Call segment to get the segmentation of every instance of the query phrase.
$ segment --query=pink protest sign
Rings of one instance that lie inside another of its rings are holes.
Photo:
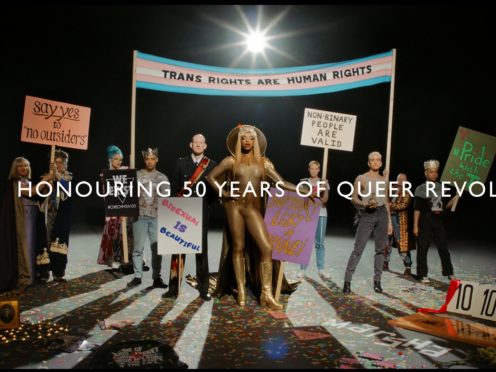
[[[278,260],[285,261],[307,265],[311,257],[321,204],[320,200],[310,201],[308,198],[300,197],[297,193],[285,191],[284,196],[278,198],[279,191],[275,189],[271,189],[268,201],[264,220],[269,233],[272,249],[272,258]]]
[[[21,135],[21,141],[42,144],[87,150],[88,146],[88,139],[90,115],[91,109],[87,107],[30,96],[26,96]]]

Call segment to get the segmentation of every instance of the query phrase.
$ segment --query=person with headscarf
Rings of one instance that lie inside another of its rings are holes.
[[[70,185],[73,177],[72,173],[67,170],[69,157],[68,153],[60,149],[55,149],[54,162],[50,164],[50,169],[53,174],[52,187],[52,192],[45,200],[42,207],[45,216],[47,239],[49,247],[48,252],[50,263],[46,269],[40,271],[40,279],[45,282],[49,279],[49,272],[51,269],[54,282],[66,282],[65,275],[65,271],[67,264],[69,241],[69,236],[71,227],[72,199],[64,190],[70,191]]]
[[[123,245],[121,231],[121,225],[122,217],[105,217],[105,222],[100,247],[97,263],[111,267],[114,269],[118,269],[124,261],[123,258]],[[116,145],[111,145],[106,148],[108,162],[110,170],[127,169],[128,167],[122,165],[123,157],[122,151]],[[128,217],[126,220],[126,224],[128,243],[128,248],[129,262],[132,262],[133,242],[133,223],[132,218]],[[103,174],[100,174],[101,184],[104,185]]]

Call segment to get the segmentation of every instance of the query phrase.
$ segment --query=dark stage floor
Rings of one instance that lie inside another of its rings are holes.
[[[440,260],[435,247],[429,253],[431,284],[423,284],[403,278],[403,266],[395,249],[392,255],[391,270],[383,275],[383,294],[376,294],[372,288],[373,241],[369,241],[352,283],[353,295],[345,296],[341,293],[345,265],[354,243],[351,236],[328,235],[326,239],[326,261],[332,279],[323,279],[317,274],[314,255],[305,277],[295,293],[282,296],[283,313],[272,313],[262,310],[252,295],[244,309],[240,309],[233,298],[228,296],[205,303],[190,285],[184,282],[179,300],[161,299],[162,289],[146,290],[151,283],[151,271],[145,272],[144,283],[132,289],[125,288],[131,277],[114,274],[105,267],[96,264],[100,235],[95,233],[76,233],[72,234],[66,285],[49,282],[47,286],[31,289],[20,297],[21,321],[55,319],[70,330],[58,343],[52,343],[36,350],[27,342],[0,345],[0,368],[71,368],[88,366],[97,351],[73,351],[83,340],[104,347],[124,341],[149,339],[158,340],[174,348],[180,360],[192,368],[347,368],[354,362],[357,368],[438,368],[443,363],[461,360],[477,347],[390,326],[388,320],[414,313],[418,307],[438,308],[443,304],[449,283],[447,278],[441,276]],[[496,284],[496,261],[494,253],[459,242],[450,242],[455,274],[459,279]],[[209,237],[210,271],[217,271],[220,252],[221,232],[212,232]],[[122,330],[101,330],[96,319],[132,320],[135,324]],[[284,272],[290,280],[296,280],[298,265],[288,263]],[[362,356],[365,351],[383,357],[382,365]],[[188,257],[184,273],[195,274],[194,258]],[[162,273],[164,279],[168,278],[170,257],[164,257]],[[472,318],[476,322],[495,325]]]

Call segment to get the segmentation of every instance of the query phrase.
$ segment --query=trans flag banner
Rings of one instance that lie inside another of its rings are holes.
[[[393,51],[371,56],[342,62],[296,67],[269,69],[243,69],[216,67],[184,62],[137,52],[135,78],[137,88],[189,94],[232,96],[290,96],[309,95],[335,92],[383,83],[390,82],[393,69]]]

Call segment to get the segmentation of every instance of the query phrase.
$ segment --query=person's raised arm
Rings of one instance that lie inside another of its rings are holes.
[[[281,188],[285,190],[290,191],[297,192],[297,186],[294,184],[282,178],[282,177],[276,170],[272,162],[267,158],[265,158],[264,161],[265,175],[269,178],[275,183],[280,182],[282,183]]]

